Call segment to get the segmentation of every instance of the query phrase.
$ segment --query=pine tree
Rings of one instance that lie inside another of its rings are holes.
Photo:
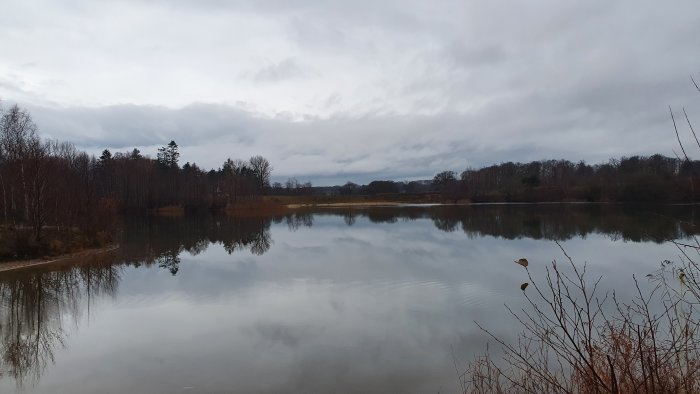
[[[171,140],[169,144],[165,146],[158,149],[157,159],[159,163],[165,167],[170,168],[178,168],[179,155],[180,157],[178,146],[175,142]]]
[[[104,149],[99,159],[99,163],[102,165],[104,165],[108,163],[112,158],[112,156],[111,152],[107,149]]]

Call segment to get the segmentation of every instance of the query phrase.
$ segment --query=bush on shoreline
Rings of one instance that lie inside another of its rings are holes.
[[[522,329],[515,343],[506,342],[479,325],[503,348],[503,358],[495,360],[489,352],[471,362],[462,377],[462,389],[466,393],[700,393],[700,317],[695,309],[700,301],[700,267],[688,253],[689,248],[700,255],[700,242],[695,245],[676,243],[682,260],[676,264],[666,260],[658,271],[647,276],[654,288],[645,291],[635,277],[636,296],[630,301],[619,300],[614,293],[602,293],[599,288],[601,277],[591,279],[586,273],[586,265],[577,265],[563,250],[567,263],[563,266],[555,261],[547,269],[543,281],[536,280],[526,266],[530,286],[524,286],[525,307],[518,311],[507,309]]]
[[[79,230],[74,228],[62,228],[54,227],[44,228],[42,238],[37,241],[31,228],[13,228],[6,226],[0,228],[0,262],[41,258],[58,256],[76,252],[89,248],[106,246],[113,241],[111,232],[99,231],[91,236],[87,236]]]

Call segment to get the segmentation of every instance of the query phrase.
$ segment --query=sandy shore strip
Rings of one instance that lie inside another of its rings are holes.
[[[113,251],[119,248],[119,245],[111,245],[106,247],[89,249],[83,250],[79,252],[58,256],[48,259],[43,259],[21,260],[16,261],[0,262],[0,272],[3,272],[21,269],[63,262],[72,259],[83,258]]]
[[[336,203],[319,203],[297,204],[288,204],[287,207],[292,209],[296,208],[309,207],[357,207],[396,206],[403,205],[406,203],[396,202],[338,202]]]

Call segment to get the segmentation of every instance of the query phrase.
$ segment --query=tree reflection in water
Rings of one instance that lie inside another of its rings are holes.
[[[239,218],[208,215],[196,215],[183,218],[137,217],[125,219],[119,249],[108,255],[95,256],[77,265],[67,264],[0,274],[0,364],[3,375],[11,376],[20,385],[29,378],[38,379],[46,367],[54,361],[55,350],[65,344],[67,337],[63,319],[72,319],[75,324],[86,309],[88,314],[94,297],[116,295],[122,268],[127,265],[138,267],[142,265],[160,267],[175,275],[179,272],[182,252],[196,255],[206,250],[210,244],[220,244],[228,254],[247,251],[255,255],[265,254],[272,246],[271,223],[286,224],[289,232],[313,225],[316,218],[331,217],[342,219],[349,226],[358,225],[361,221],[386,224],[421,219],[431,220],[437,229],[448,232],[462,230],[468,238],[491,236],[507,239],[526,238],[553,240],[562,240],[594,234],[604,234],[614,239],[661,242],[697,234],[695,207],[684,206],[646,207],[603,205],[574,205],[512,205],[413,207],[401,207],[304,210],[287,215],[261,218]]]
[[[462,230],[468,238],[491,236],[507,239],[529,238],[551,240],[565,240],[590,234],[604,234],[615,240],[642,242],[663,242],[670,239],[684,238],[697,232],[694,224],[697,216],[693,207],[683,206],[640,206],[597,204],[528,204],[502,205],[377,207],[367,208],[326,208],[314,210],[299,210],[283,216],[238,218],[226,216],[195,215],[184,218],[153,217],[149,218],[138,217],[126,220],[122,249],[124,262],[135,265],[156,265],[176,276],[180,265],[180,256],[183,251],[196,255],[206,250],[210,244],[221,244],[227,253],[247,251],[255,255],[262,255],[270,249],[273,242],[270,231],[272,222],[286,225],[289,231],[296,231],[301,228],[313,226],[315,217],[340,216],[348,226],[354,226],[359,218],[365,218],[374,223],[393,223],[428,218],[439,231],[452,232]]]
[[[115,295],[119,279],[119,267],[108,262],[98,262],[94,259],[76,266],[53,267],[51,271],[44,269],[5,274],[0,277],[0,331],[1,343],[0,347],[2,372],[14,378],[19,386],[28,378],[38,379],[48,364],[53,362],[56,347],[63,346],[66,338],[63,317],[70,316],[77,323],[82,307],[89,308],[93,297],[104,295]]]
[[[76,325],[85,309],[89,313],[93,298],[105,295],[116,296],[121,270],[126,266],[156,265],[167,270],[173,275],[177,275],[180,264],[180,254],[184,251],[194,255],[204,252],[210,243],[220,243],[229,254],[239,251],[247,250],[258,256],[269,250],[272,244],[270,226],[273,218],[240,219],[205,215],[182,218],[129,218],[125,221],[119,249],[106,255],[99,255],[78,261],[68,261],[59,265],[4,273],[0,277],[0,374],[14,378],[19,387],[28,379],[38,379],[49,364],[54,362],[55,350],[65,344],[67,338],[64,319],[71,319]]]
[[[239,218],[226,216],[194,215],[185,218],[153,217],[148,218],[138,217],[127,218],[121,242],[123,262],[138,266],[142,264],[148,266],[155,264],[175,275],[179,272],[181,252],[187,252],[194,256],[203,252],[212,244],[221,244],[224,250],[230,254],[246,250],[255,255],[261,255],[267,252],[272,245],[270,229],[274,217],[254,218]]]
[[[700,218],[700,212],[693,206],[679,205],[654,206],[650,205],[591,204],[486,204],[466,206],[414,206],[400,207],[325,209],[315,212],[315,216],[326,215],[341,215],[348,226],[354,225],[359,217],[364,217],[373,223],[394,223],[401,220],[431,219],[437,229],[447,232],[453,232],[460,228],[470,238],[491,236],[507,239],[529,238],[551,240],[566,240],[576,237],[584,237],[589,234],[604,234],[615,240],[621,240],[639,242],[664,242],[670,239],[684,238],[699,232],[695,224]]]

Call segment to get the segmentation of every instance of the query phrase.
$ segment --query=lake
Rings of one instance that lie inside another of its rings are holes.
[[[536,205],[413,206],[315,210],[268,218],[243,218],[208,216],[125,218],[118,251],[73,263],[0,274],[0,392],[42,393],[450,393],[459,391],[458,373],[472,357],[484,351],[489,337],[477,328],[475,321],[504,338],[513,338],[518,330],[503,304],[516,308],[524,304],[520,284],[527,280],[525,271],[513,261],[526,257],[536,278],[553,259],[565,259],[557,241],[578,264],[587,263],[591,276],[603,275],[602,286],[626,298],[633,293],[632,274],[640,278],[656,269],[662,260],[678,258],[678,249],[666,241],[694,236],[699,213],[694,206],[632,206],[597,204],[548,204]]]

